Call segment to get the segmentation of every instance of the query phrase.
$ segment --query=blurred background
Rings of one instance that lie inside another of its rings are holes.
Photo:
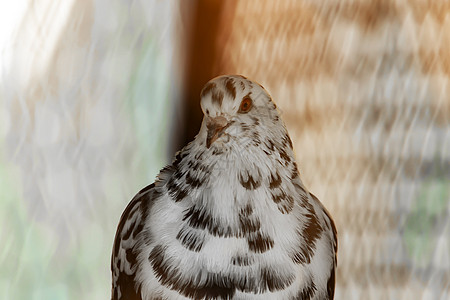
[[[450,1],[403,0],[302,1],[296,0],[82,0],[18,0],[0,2],[0,299],[110,299],[110,256],[115,230],[123,209],[137,191],[153,181],[159,169],[170,161],[174,153],[195,136],[201,121],[199,94],[204,83],[220,74],[242,74],[259,82],[269,91],[277,104],[292,138],[302,179],[308,188],[324,203],[335,219],[339,234],[339,246],[336,299],[450,299]]]

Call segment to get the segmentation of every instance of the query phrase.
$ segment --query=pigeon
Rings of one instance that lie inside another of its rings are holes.
[[[201,106],[204,116],[199,132],[194,139],[176,154],[172,163],[161,170],[154,182],[137,193],[123,212],[116,233],[111,259],[112,281],[112,299],[144,300],[207,299],[334,299],[335,271],[337,264],[337,232],[332,217],[318,199],[306,189],[300,178],[294,155],[292,142],[275,104],[266,90],[259,84],[240,75],[223,75],[210,80],[200,92]]]

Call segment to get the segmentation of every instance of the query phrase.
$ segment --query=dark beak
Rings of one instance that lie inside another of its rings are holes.
[[[208,118],[206,122],[207,130],[207,137],[206,144],[207,148],[210,148],[211,144],[218,138],[222,135],[224,130],[228,127],[229,124],[227,119],[225,117],[219,116],[218,117],[212,118]]]

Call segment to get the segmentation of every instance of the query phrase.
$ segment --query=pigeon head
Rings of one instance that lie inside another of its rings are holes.
[[[231,140],[239,140],[241,145],[244,140],[251,142],[258,142],[260,138],[261,134],[268,134],[267,130],[269,130],[280,121],[276,107],[267,91],[260,85],[240,75],[228,75],[217,77],[209,81],[202,90],[201,95],[201,107],[204,114],[204,118],[199,138],[204,139],[206,147],[209,148],[214,144],[219,147],[225,145]]]

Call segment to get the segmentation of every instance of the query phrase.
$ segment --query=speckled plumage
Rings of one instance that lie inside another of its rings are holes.
[[[332,299],[334,294],[337,243],[336,230],[332,219],[317,198],[306,190],[299,176],[290,138],[274,104],[264,88],[242,76],[221,76],[209,81],[201,92],[201,106],[205,115],[200,131],[193,141],[177,153],[173,163],[162,170],[153,184],[139,192],[124,211],[117,230],[111,262],[113,284],[112,299],[168,299]]]

